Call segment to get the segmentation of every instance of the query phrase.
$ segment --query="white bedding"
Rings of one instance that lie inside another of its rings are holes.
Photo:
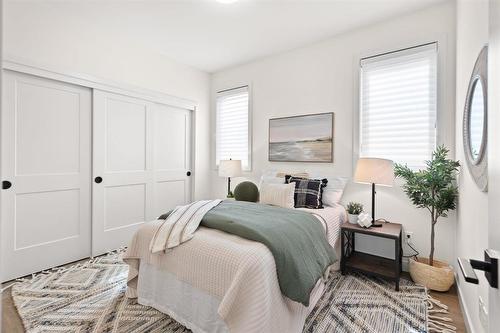
[[[135,237],[124,258],[131,265],[129,281],[128,297],[138,297],[139,303],[151,306],[169,315],[195,332],[300,332],[307,316],[323,292],[324,285],[321,278],[311,294],[310,306],[307,308],[282,296],[278,284],[274,259],[269,251],[264,245],[216,230],[200,227],[193,239],[167,254],[152,254],[141,249],[154,229],[154,224],[146,228]],[[316,210],[308,209],[300,209],[310,212],[323,222],[328,241],[334,248],[338,248],[338,240],[340,225],[346,218],[345,210],[341,205]]]
[[[347,217],[345,209],[342,205],[338,204],[332,206],[325,207],[322,209],[318,209],[298,208],[299,210],[306,211],[316,216],[321,220],[324,220],[326,224],[325,228],[327,228],[326,233],[328,241],[333,248],[335,248],[337,244],[336,244],[340,234],[340,228],[341,224],[347,220]],[[340,260],[340,257],[337,258]]]

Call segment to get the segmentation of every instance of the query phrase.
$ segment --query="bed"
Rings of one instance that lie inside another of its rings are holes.
[[[127,296],[133,298],[137,297],[139,303],[153,307],[168,315],[194,332],[301,332],[306,318],[323,293],[325,276],[317,281],[311,293],[307,307],[282,295],[278,279],[274,257],[265,245],[218,230],[200,226],[191,240],[166,253],[152,254],[149,248],[150,242],[162,221],[153,221],[143,226],[136,234],[123,258],[130,265],[128,283]],[[340,205],[318,209],[299,209],[311,214],[321,221],[328,242],[338,253],[339,247],[338,242],[340,226],[346,219],[345,209]],[[338,269],[338,262],[330,268]]]

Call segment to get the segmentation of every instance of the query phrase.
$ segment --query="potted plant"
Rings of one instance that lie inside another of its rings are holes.
[[[402,178],[407,182],[403,186],[404,191],[416,207],[428,209],[430,215],[431,231],[430,240],[431,246],[429,258],[420,258],[410,259],[409,267],[410,275],[415,282],[423,285],[432,290],[442,291],[446,291],[454,284],[454,274],[451,266],[434,258],[435,244],[435,226],[441,216],[446,218],[448,211],[456,209],[456,202],[458,195],[458,188],[456,184],[456,178],[459,166],[459,162],[447,158],[449,150],[443,146],[438,146],[432,155],[432,159],[426,162],[427,167],[424,170],[414,171],[405,165],[395,164],[395,176]]]
[[[358,215],[363,212],[363,205],[360,203],[353,202],[349,202],[347,206],[348,218],[350,223],[352,224],[356,224],[358,219]]]

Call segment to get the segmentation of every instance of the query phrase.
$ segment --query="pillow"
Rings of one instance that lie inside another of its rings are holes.
[[[261,189],[261,188],[264,183],[271,184],[285,184],[285,178],[284,176],[282,177],[273,176],[263,175],[261,178],[259,185],[259,189]]]
[[[265,204],[273,205],[286,208],[294,208],[294,202],[295,184],[281,184],[263,183],[260,190],[260,203]]]
[[[323,208],[322,197],[323,188],[327,185],[328,181],[327,179],[313,179],[299,178],[288,175],[285,178],[287,183],[295,183],[294,204],[294,208],[309,208],[316,209]]]
[[[309,174],[308,173],[304,171],[305,172],[296,172],[292,173],[288,172],[278,172],[276,173],[276,177],[280,177],[283,178],[287,175],[290,175],[297,178],[302,178],[306,179],[309,178]]]
[[[342,189],[338,189],[328,188],[328,185],[327,187],[323,189],[322,198],[322,202],[324,206],[328,206],[331,207],[340,204],[341,199],[343,194],[343,190]]]
[[[333,176],[325,177],[323,176],[313,177],[317,179],[322,179],[327,178],[328,180],[327,186],[323,189],[322,198],[322,202],[324,206],[335,206],[336,204],[340,204],[340,200],[341,200],[344,189],[349,179],[349,178],[345,177]]]
[[[238,201],[257,202],[259,197],[259,191],[256,185],[252,182],[248,181],[245,181],[240,183],[234,188],[234,197],[236,201]]]
[[[291,175],[297,177],[306,178],[310,178],[308,172],[304,170],[296,171],[289,170],[285,171],[277,169],[271,168],[273,169],[263,169],[261,173],[262,176],[282,177],[283,178],[287,175]]]
[[[309,176],[307,172],[302,172],[292,173],[288,172],[288,173],[272,170],[267,170],[262,173],[262,175],[259,184],[259,188],[260,190],[262,183],[284,184],[286,183],[285,178],[286,175],[290,175],[299,178],[309,178]]]

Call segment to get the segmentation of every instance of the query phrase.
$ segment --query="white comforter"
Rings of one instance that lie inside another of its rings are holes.
[[[214,321],[221,320],[229,332],[301,332],[305,319],[323,291],[323,285],[320,280],[312,294],[309,308],[288,299],[281,294],[273,256],[266,246],[260,243],[244,239],[218,230],[200,227],[191,240],[178,246],[167,253],[151,254],[149,247],[152,238],[163,221],[155,221],[146,224],[137,232],[124,255],[124,260],[130,265],[127,297],[138,297],[138,280],[147,281],[147,284],[163,283],[147,276],[141,277],[140,272],[145,273],[144,267],[153,267],[156,272],[163,272],[165,276],[174,278],[180,288],[192,288],[209,297],[216,306],[218,318],[210,318]],[[187,298],[194,295],[188,291],[184,293],[180,292],[174,304],[170,298],[168,306],[162,306],[154,302],[145,302],[170,315],[180,322],[198,332],[211,331],[214,326],[204,318],[199,322],[195,322],[199,316],[194,315],[187,319],[185,313],[179,313],[183,303],[194,302]],[[316,210],[305,210],[311,212],[323,222],[329,243],[334,247],[338,238],[340,225],[346,218],[344,207],[339,206]],[[151,286],[139,282],[139,287],[151,290]]]

